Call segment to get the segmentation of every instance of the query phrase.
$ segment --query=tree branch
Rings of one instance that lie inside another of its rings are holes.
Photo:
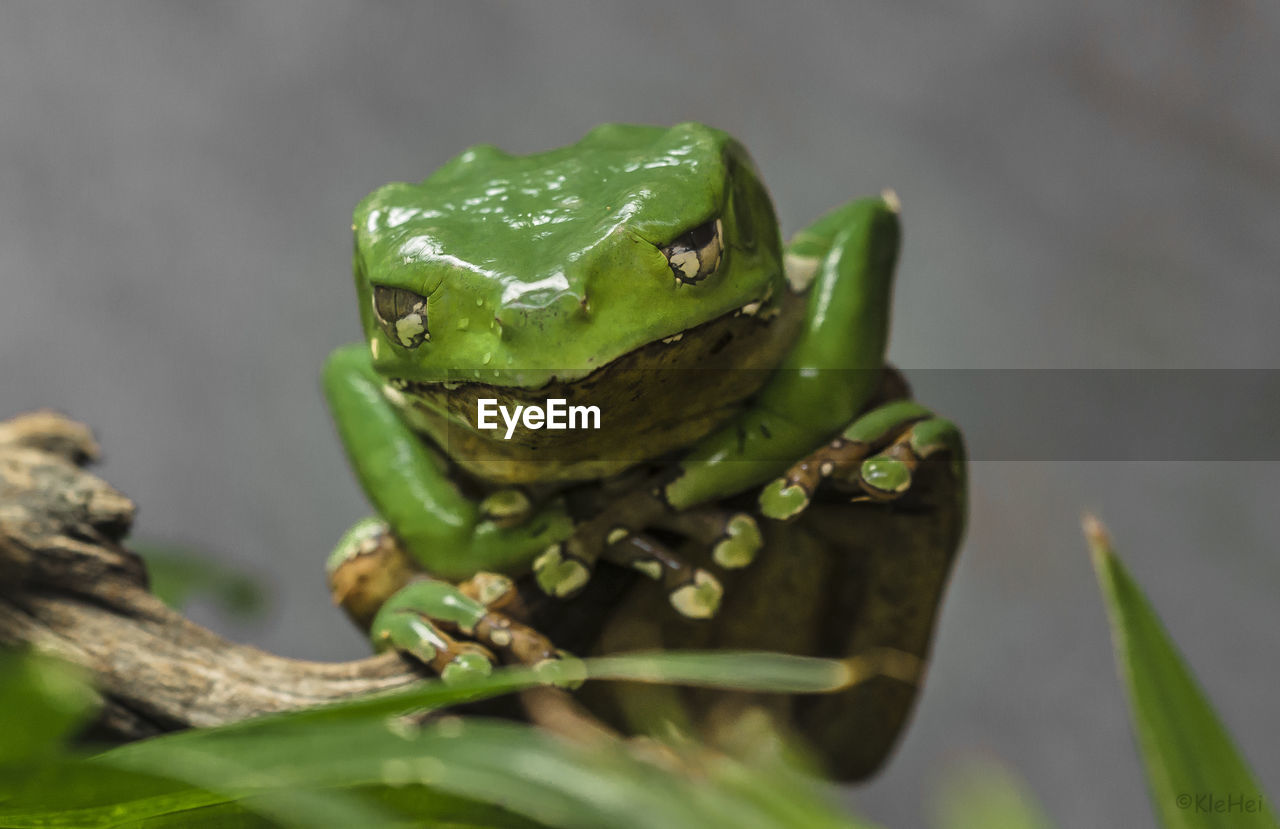
[[[98,448],[88,428],[53,412],[38,412],[0,422],[0,644],[30,646],[87,669],[104,701],[96,732],[117,739],[134,739],[181,728],[219,725],[262,714],[287,711],[407,686],[424,679],[412,665],[393,653],[344,663],[315,663],[284,658],[226,640],[168,608],[148,591],[146,569],[140,558],[121,544],[132,523],[135,508],[130,500],[81,466],[98,457]]]

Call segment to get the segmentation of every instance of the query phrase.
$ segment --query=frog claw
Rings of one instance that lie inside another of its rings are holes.
[[[701,568],[694,572],[692,581],[673,590],[669,595],[670,604],[683,616],[693,619],[708,619],[713,617],[718,611],[723,594],[723,587],[713,575]]]

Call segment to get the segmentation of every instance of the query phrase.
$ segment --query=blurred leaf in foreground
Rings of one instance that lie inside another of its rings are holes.
[[[1053,825],[1026,784],[1005,766],[993,760],[978,759],[967,761],[962,768],[952,773],[944,783],[938,798],[937,825],[941,829],[1050,829]]]
[[[1156,813],[1166,829],[1200,829],[1204,827],[1230,827],[1234,829],[1277,829],[1277,821],[1260,787],[1140,588],[1117,557],[1104,527],[1095,517],[1085,516],[1084,529],[1109,616],[1119,672],[1128,692],[1137,742],[1143,758]]]
[[[449,716],[420,728],[390,716],[536,685],[545,678],[530,670],[506,670],[461,688],[429,682],[412,691],[310,711],[273,716],[220,728],[188,731],[138,742],[86,759],[65,761],[55,777],[31,777],[15,790],[0,782],[0,826],[216,825],[223,818],[235,825],[334,826],[466,825],[498,827],[770,827],[864,827],[841,813],[829,786],[781,764],[749,765],[691,744],[652,747],[638,756],[633,744],[609,740],[590,746],[569,743],[532,726]],[[588,676],[800,692],[840,687],[860,677],[859,661],[842,662],[774,654],[717,652],[621,656],[583,663]]]
[[[97,706],[97,696],[88,685],[82,674],[71,666],[37,654],[0,649],[0,766],[25,762],[36,757],[56,754],[70,735],[88,720]]]
[[[266,605],[265,595],[260,586],[250,577],[206,555],[192,551],[150,544],[136,544],[132,546],[146,562],[152,592],[171,607],[181,610],[195,597],[208,597],[227,613],[238,618],[253,618],[261,615]]]

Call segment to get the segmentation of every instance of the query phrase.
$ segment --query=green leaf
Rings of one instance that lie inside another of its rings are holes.
[[[619,680],[668,684],[681,684],[783,693],[816,693],[839,690],[874,674],[881,660],[874,651],[871,659],[834,660],[766,652],[704,651],[671,651],[628,654],[582,660],[583,671],[590,680]],[[267,730],[306,724],[383,715],[393,715],[413,710],[434,710],[511,693],[544,684],[547,676],[530,668],[510,667],[497,670],[489,676],[449,685],[438,680],[424,682],[409,689],[283,714],[273,714],[212,729],[168,735],[163,740],[182,740],[212,733]]]
[[[980,759],[968,759],[960,770],[952,773],[944,783],[938,799],[937,824],[941,829],[1050,829],[1053,825],[1025,783],[1004,766],[992,760]]]
[[[36,757],[56,753],[70,734],[87,720],[97,706],[97,697],[78,670],[67,664],[35,654],[0,649],[0,765],[26,762]]]
[[[190,551],[149,544],[133,544],[133,548],[146,562],[152,592],[168,605],[176,609],[182,609],[195,597],[202,596],[213,600],[226,612],[236,617],[251,618],[260,616],[266,605],[265,596],[259,585],[250,577],[207,556]]]
[[[157,826],[216,825],[221,818],[249,825],[321,826],[464,825],[528,829],[535,826],[664,826],[857,827],[838,810],[824,785],[783,766],[751,767],[689,746],[680,748],[689,756],[670,754],[671,767],[641,760],[619,743],[589,748],[567,744],[533,727],[448,717],[427,728],[406,727],[388,715],[442,706],[539,684],[543,677],[532,670],[507,670],[463,687],[427,683],[412,691],[310,711],[273,716],[221,728],[187,731],[127,745],[87,760],[67,761],[45,773],[29,772],[10,798],[0,797],[0,826]],[[583,662],[590,676],[799,691],[841,687],[860,676],[858,664],[770,653],[639,654]]]
[[[233,761],[224,763],[174,752],[162,768],[119,768],[71,756],[6,775],[0,788],[0,824],[8,829],[43,827],[72,827],[86,829],[127,826],[182,827],[199,823],[215,813],[241,815],[233,825],[261,825],[258,815],[274,821],[268,825],[308,827],[387,827],[400,825],[388,814],[346,793],[312,791],[303,786],[265,789],[246,793],[219,791],[215,785],[239,768]],[[223,808],[240,799],[236,809]]]
[[[1202,829],[1209,826],[1236,829],[1276,829],[1278,823],[1260,787],[1141,590],[1115,554],[1105,530],[1096,518],[1085,516],[1084,529],[1109,616],[1119,673],[1128,690],[1137,742],[1144,761],[1155,810],[1166,829]]]
[[[590,747],[570,744],[531,726],[453,717],[420,729],[388,723],[384,718],[329,722],[300,729],[261,734],[224,732],[189,741],[175,752],[173,742],[165,738],[127,746],[102,755],[97,762],[116,770],[201,776],[202,784],[243,798],[300,787],[421,787],[508,810],[540,823],[560,827],[704,827],[708,826],[811,827],[852,827],[812,780],[795,774],[754,772],[722,757],[703,765],[697,756],[687,758],[692,768],[667,768],[637,758],[619,742]],[[517,826],[511,819],[496,825]]]

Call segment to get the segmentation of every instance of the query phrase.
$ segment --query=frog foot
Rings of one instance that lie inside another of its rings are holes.
[[[762,514],[779,521],[793,519],[806,509],[823,483],[829,482],[839,489],[855,492],[854,501],[890,501],[902,497],[910,488],[914,471],[920,460],[942,449],[954,449],[958,444],[958,433],[950,422],[932,416],[928,410],[913,401],[899,400],[878,407],[859,417],[834,439],[791,467],[781,476],[765,486],[759,498]]]
[[[731,570],[749,565],[763,545],[760,529],[752,515],[702,507],[674,513],[653,491],[638,489],[616,499],[576,528],[572,537],[547,549],[534,563],[535,579],[545,593],[558,597],[570,597],[585,586],[597,561],[602,560],[634,570],[662,584],[675,611],[690,619],[707,619],[716,615],[723,595],[721,581],[706,569],[693,566],[644,530],[652,527],[671,531],[711,550],[711,559],[719,566]]]
[[[580,660],[568,652],[558,648],[544,635],[507,614],[501,609],[519,605],[519,593],[511,579],[500,574],[481,572],[456,586],[460,596],[448,596],[448,602],[464,620],[457,622],[459,628],[502,655],[505,661],[528,665],[549,684],[568,689],[576,689],[585,679],[585,668]]]
[[[576,594],[584,588],[590,579],[595,556],[585,556],[576,550],[577,546],[570,540],[551,545],[533,562],[533,571],[536,582],[545,593],[556,598],[568,598]]]
[[[654,538],[642,533],[635,533],[619,528],[611,537],[611,541],[605,551],[605,558],[612,563],[633,569],[663,584],[672,607],[683,616],[693,619],[707,619],[716,615],[723,595],[723,588],[719,580],[705,569],[693,567]]]
[[[612,501],[597,514],[577,525],[571,537],[548,547],[532,564],[536,582],[545,593],[557,598],[569,598],[581,591],[589,581],[595,564],[618,535],[618,527],[641,527],[649,525],[666,510],[665,505],[651,493],[634,491]]]
[[[490,674],[497,653],[503,662],[526,664],[545,676],[548,683],[571,687],[582,679],[580,661],[556,647],[539,632],[495,608],[518,603],[518,594],[510,578],[492,573],[480,573],[457,585],[425,576],[413,580],[388,600],[375,617],[370,635],[379,650],[393,648],[416,659],[436,671],[446,683],[454,684]]]
[[[477,643],[459,641],[450,636],[429,613],[416,609],[408,602],[397,602],[399,594],[376,615],[371,632],[371,638],[378,651],[393,649],[410,656],[432,669],[449,685],[489,675],[492,671],[493,654]]]
[[[745,512],[732,513],[712,508],[695,508],[665,516],[660,522],[662,527],[687,537],[704,546],[710,547],[712,559],[718,566],[729,570],[743,568],[751,564],[763,546],[763,539],[756,518]]]
[[[949,458],[954,475],[962,474],[959,467],[963,462],[963,449],[959,431],[952,422],[943,418],[932,417],[918,422],[897,437],[888,448],[862,462],[859,469],[858,483],[864,496],[852,500],[890,501],[898,499],[908,492],[922,463],[941,455]]]

